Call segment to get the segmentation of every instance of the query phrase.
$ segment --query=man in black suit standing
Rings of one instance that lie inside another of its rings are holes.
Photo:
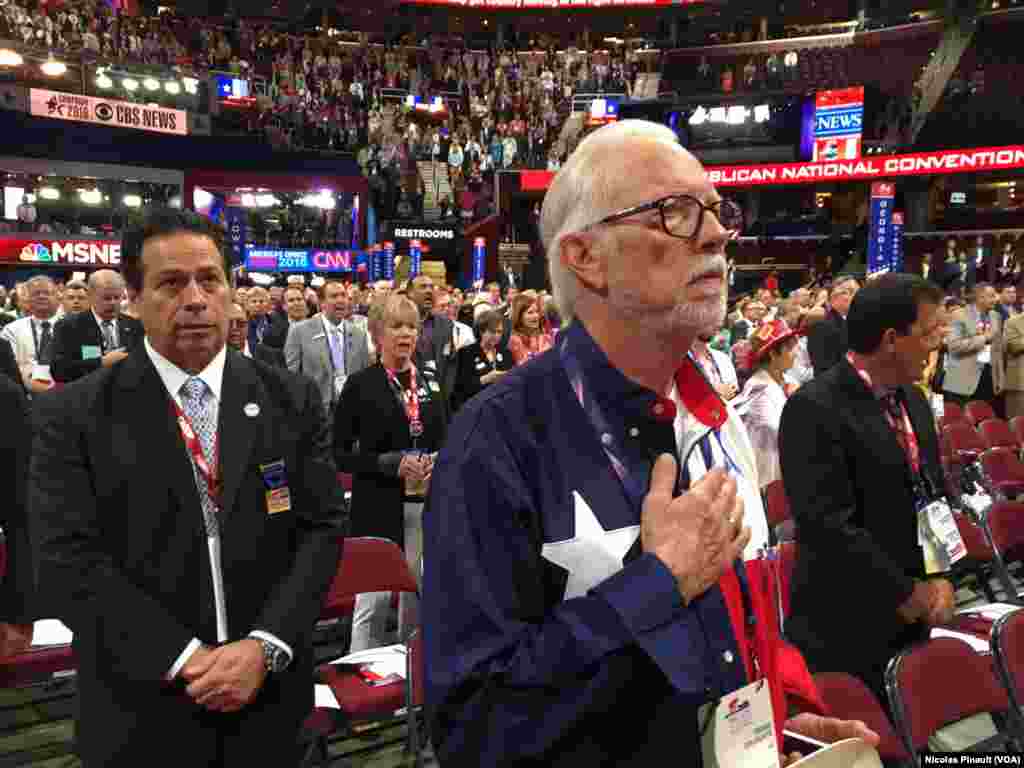
[[[457,365],[453,322],[446,317],[433,314],[434,294],[435,287],[432,279],[425,275],[420,275],[412,280],[407,291],[408,297],[417,305],[421,317],[422,325],[417,344],[414,362],[418,369],[430,369],[442,388],[446,424],[450,414],[450,399],[454,388]]]
[[[124,281],[121,275],[111,270],[99,270],[89,277],[89,294],[92,310],[66,316],[55,325],[51,369],[55,381],[65,383],[75,381],[100,368],[108,368],[126,358],[131,350],[142,340],[144,333],[142,324],[136,319],[120,314],[120,307],[124,294]]]
[[[18,368],[16,359],[11,345],[6,339],[0,338],[0,374],[5,374],[22,389],[24,388],[23,382]]]
[[[888,274],[871,281],[857,294],[848,315],[850,353],[831,369],[800,388],[787,402],[781,417],[779,444],[783,483],[799,532],[799,549],[792,584],[792,609],[785,633],[801,650],[813,672],[842,671],[858,676],[885,702],[883,678],[887,662],[907,646],[927,637],[929,626],[949,620],[954,608],[952,584],[940,573],[928,573],[918,535],[918,510],[945,488],[933,412],[915,384],[921,378],[930,354],[942,341],[941,289],[920,277],[907,274]]]
[[[845,355],[848,349],[846,319],[851,303],[860,286],[856,279],[849,277],[841,277],[833,284],[830,294],[830,307],[824,320],[813,325],[808,335],[807,347],[816,377],[821,375],[839,362]]]
[[[6,473],[7,481],[2,484],[7,491],[7,500],[0,508],[0,524],[3,528],[6,551],[6,566],[0,585],[0,658],[18,653],[26,649],[31,641],[33,616],[34,573],[25,496],[32,433],[30,424],[28,400],[15,366],[13,376],[0,376],[0,424],[4,424],[4,440],[0,441],[0,472]],[[0,339],[0,347],[8,347],[7,343]]]
[[[41,605],[73,629],[78,672],[77,748],[85,766],[134,767],[151,761],[155,744],[167,765],[240,766],[294,766],[300,725],[313,705],[311,632],[338,561],[338,539],[326,521],[336,477],[321,398],[312,383],[283,370],[265,365],[226,348],[230,300],[229,261],[216,226],[191,211],[157,209],[122,244],[125,280],[139,291],[138,306],[147,337],[125,360],[41,402],[29,491]]]

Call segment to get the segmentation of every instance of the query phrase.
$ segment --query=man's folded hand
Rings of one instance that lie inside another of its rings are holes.
[[[248,638],[207,651],[208,655],[197,661],[195,667],[191,669],[195,655],[181,672],[189,684],[186,690],[188,694],[197,704],[213,711],[224,712],[236,712],[251,702],[261,688],[266,677],[266,671],[262,644],[257,640]]]

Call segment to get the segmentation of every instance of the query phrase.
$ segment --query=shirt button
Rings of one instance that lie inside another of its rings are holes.
[[[630,427],[629,433],[630,437],[635,438],[639,436],[639,429],[635,427],[631,428]]]
[[[601,441],[603,445],[608,446],[612,445],[612,437],[609,433],[605,433],[601,435]]]
[[[724,661],[728,664],[732,664],[734,661],[734,654],[730,650],[726,650],[723,654]]]

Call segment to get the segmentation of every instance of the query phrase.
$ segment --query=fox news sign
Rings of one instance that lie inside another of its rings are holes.
[[[813,161],[855,160],[860,158],[864,113],[864,92],[863,85],[844,89],[818,92],[815,100],[814,143]]]

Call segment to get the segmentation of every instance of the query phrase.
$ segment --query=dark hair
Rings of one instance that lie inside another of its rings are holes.
[[[942,305],[943,293],[938,286],[918,276],[902,274],[886,274],[869,281],[858,291],[851,304],[847,319],[848,340],[850,349],[859,354],[870,354],[877,350],[886,331],[893,328],[899,335],[907,335],[917,319],[919,305],[923,303]]]
[[[497,332],[498,328],[503,326],[505,322],[503,314],[497,310],[487,310],[481,313],[475,324],[479,335],[485,332]]]
[[[145,242],[155,238],[168,236],[177,233],[189,233],[207,237],[213,242],[222,258],[225,277],[230,283],[232,265],[228,251],[223,247],[223,233],[213,222],[206,217],[189,210],[160,207],[147,212],[139,223],[126,230],[122,237],[122,247],[121,251],[122,269],[126,284],[137,292],[141,291],[144,279],[142,253]]]

